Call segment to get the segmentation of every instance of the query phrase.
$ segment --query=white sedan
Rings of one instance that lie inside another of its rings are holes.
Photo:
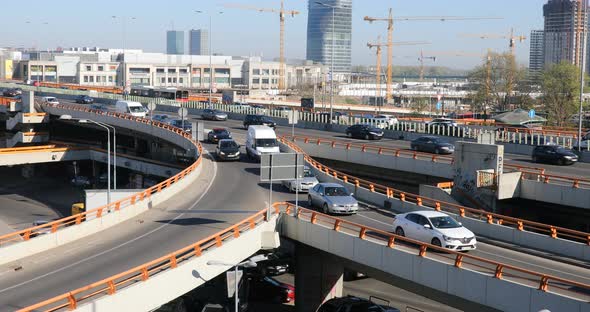
[[[446,214],[435,211],[416,211],[411,213],[398,214],[393,221],[393,229],[397,235],[402,236],[452,250],[459,251],[475,250],[477,242],[474,233],[467,229],[462,224]]]

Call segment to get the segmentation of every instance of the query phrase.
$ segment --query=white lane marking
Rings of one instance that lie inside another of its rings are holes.
[[[14,285],[1,290],[0,289],[0,293],[3,293],[7,291],[24,285],[65,270],[82,263],[118,249],[138,240],[150,235],[158,231],[167,226],[173,222],[184,216],[186,212],[177,216],[171,220],[155,229],[140,236],[104,251],[68,265],[26,281]],[[214,161],[212,161],[214,174],[213,173],[213,178],[204,191],[194,203],[194,204],[186,210],[191,210],[197,206],[197,205],[208,192],[211,187],[214,183],[215,179],[217,175],[217,163]],[[203,150],[210,156],[211,156],[208,150]]]
[[[384,222],[367,216],[360,214],[358,214],[356,215],[373,221],[384,225],[391,226],[391,224],[387,223]]]

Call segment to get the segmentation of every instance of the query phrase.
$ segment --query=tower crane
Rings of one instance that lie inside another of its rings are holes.
[[[509,48],[511,55],[515,56],[515,50],[517,41],[522,42],[527,39],[527,37],[523,35],[514,35],[514,31],[511,27],[510,33],[508,34],[463,34],[460,36],[465,37],[472,37],[483,39],[508,39],[509,41]]]
[[[424,77],[424,60],[432,60],[434,63],[436,60],[436,56],[424,56],[423,52],[421,49],[420,54],[418,60],[420,63],[420,78],[419,76],[420,81],[423,81]]]
[[[387,48],[388,46],[387,56],[386,99],[389,101],[392,97],[392,72],[393,50],[393,32],[394,28],[393,26],[394,22],[405,21],[437,21],[460,20],[474,20],[497,19],[502,19],[495,17],[472,17],[450,16],[406,16],[394,17],[390,7],[388,17],[382,18],[365,16],[363,20],[370,23],[379,21],[387,23]]]
[[[239,4],[225,4],[224,7],[258,11],[258,12],[275,13],[279,13],[280,27],[280,50],[279,61],[280,65],[279,72],[279,77],[278,86],[279,90],[286,90],[285,75],[285,51],[284,47],[285,39],[285,19],[286,15],[291,15],[293,18],[301,12],[294,10],[285,10],[284,5],[284,0],[281,0],[280,9],[270,8],[262,8],[247,6]]]

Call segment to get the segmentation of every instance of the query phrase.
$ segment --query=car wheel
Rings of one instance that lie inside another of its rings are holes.
[[[437,147],[434,151],[435,154],[440,154],[440,151]]]
[[[566,161],[563,159],[559,159],[557,163],[562,166],[566,164]]]
[[[442,245],[441,241],[437,238],[433,238],[431,242],[433,246],[434,245],[440,247],[442,247]]]
[[[404,237],[405,235],[405,233],[402,227],[397,227],[395,231],[396,235]]]
[[[353,135],[349,132],[346,132],[346,136],[349,138],[353,137],[351,136]]]
[[[538,160],[537,156],[532,156],[532,161],[533,163],[537,163],[538,161]]]
[[[370,140],[370,137],[367,133],[364,138],[366,139],[364,140]]]
[[[416,146],[412,145],[411,145],[410,149],[413,151],[416,151],[417,150]]]
[[[329,214],[329,209],[327,204],[325,202],[322,209],[322,210],[324,214]]]
[[[312,199],[311,196],[308,196],[308,198],[307,203],[310,208],[313,207]]]

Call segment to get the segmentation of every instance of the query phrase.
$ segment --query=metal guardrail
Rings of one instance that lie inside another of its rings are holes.
[[[63,105],[57,105],[52,107],[57,107],[109,116],[147,124],[173,132],[191,141],[198,151],[198,159],[192,164],[176,175],[168,179],[149,188],[125,198],[97,208],[78,214],[67,217],[38,226],[33,227],[0,236],[0,246],[19,241],[32,239],[39,234],[52,233],[70,226],[79,224],[85,220],[89,219],[100,218],[106,213],[115,212],[135,204],[136,202],[148,199],[154,194],[164,191],[172,185],[176,183],[187,175],[192,172],[201,164],[202,158],[202,147],[199,142],[193,141],[191,135],[178,128],[162,123],[143,118],[139,118],[124,114],[94,110],[83,107]]]
[[[417,256],[422,257],[428,256],[433,259],[441,260],[459,269],[465,269],[474,268],[492,276],[497,279],[513,282],[523,283],[528,286],[534,287],[545,292],[552,290],[559,291],[558,295],[567,296],[576,296],[587,301],[590,297],[590,285],[527,269],[494,261],[460,252],[450,250],[423,242],[411,239],[378,229],[359,224],[311,210],[295,206],[291,204],[286,204],[285,214],[295,217],[301,220],[339,232],[354,236],[360,239],[382,245],[387,248],[397,248],[402,242],[405,247],[414,247]]]
[[[483,220],[490,224],[496,224],[503,225],[515,228],[520,231],[532,231],[550,236],[553,238],[561,238],[583,243],[590,246],[590,233],[583,232],[570,229],[512,217],[490,212],[480,209],[476,209],[437,200],[402,191],[352,176],[330,168],[322,164],[311,157],[292,141],[284,137],[280,137],[279,140],[294,150],[305,155],[305,160],[312,166],[318,170],[346,183],[351,183],[357,187],[361,187],[373,192],[384,194],[388,198],[411,202],[421,206],[429,207],[438,211],[444,211],[466,217]]]
[[[319,145],[326,144],[334,148],[355,149],[364,152],[376,153],[382,155],[388,155],[398,157],[403,157],[416,159],[448,164],[450,165],[454,163],[454,157],[420,152],[397,148],[391,148],[375,145],[350,143],[350,142],[334,140],[333,138],[326,138],[299,136],[293,137],[288,135],[283,137],[294,142],[298,141],[302,141],[307,144],[311,143]],[[541,181],[545,183],[553,183],[563,185],[570,185],[574,188],[590,188],[590,180],[582,177],[566,176],[545,173],[545,169],[543,168],[519,165],[509,163],[505,163],[503,168],[507,171],[518,171],[522,172],[522,179]]]
[[[48,312],[64,309],[73,310],[77,308],[80,304],[95,300],[103,296],[112,295],[123,289],[148,280],[153,277],[167,271],[177,268],[181,263],[200,256],[204,253],[214,248],[222,247],[224,243],[230,240],[239,238],[241,234],[253,229],[258,225],[266,221],[266,208],[253,215],[221,231],[202,239],[195,243],[151,261],[135,267],[131,269],[96,282],[65,293],[19,310],[16,312],[29,312],[42,310]],[[279,204],[274,204],[274,214],[279,214]]]

